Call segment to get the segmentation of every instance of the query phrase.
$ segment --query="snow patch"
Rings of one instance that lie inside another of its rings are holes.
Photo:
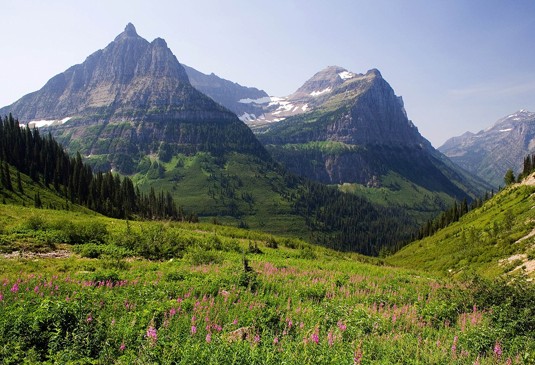
[[[309,94],[314,97],[330,92],[331,92],[331,88],[329,87],[325,89],[320,91],[314,91],[311,93]]]
[[[71,117],[67,117],[60,120],[41,120],[31,121],[26,124],[30,128],[39,128],[51,126],[61,125],[65,123],[71,119]]]
[[[252,99],[248,98],[244,99],[241,99],[237,102],[247,104],[253,103],[258,104],[263,104],[268,103],[272,101],[272,97],[266,96],[268,97],[264,97],[256,99]]]
[[[308,108],[308,104],[306,104],[301,107],[301,108],[304,113]]]
[[[512,130],[512,128],[506,128],[508,129],[504,129],[498,130],[501,132],[508,132]]]
[[[355,77],[355,74],[351,72],[347,71],[343,71],[343,72],[338,73],[339,77],[343,80],[351,79],[351,78]]]
[[[256,120],[257,118],[255,114],[251,114],[245,112],[238,118],[242,121],[245,122],[250,122]]]

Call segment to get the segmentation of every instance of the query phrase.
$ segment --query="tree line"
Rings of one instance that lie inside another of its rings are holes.
[[[110,217],[119,218],[130,218],[137,217],[148,219],[198,220],[194,214],[186,216],[181,208],[177,206],[170,193],[156,193],[152,188],[148,194],[140,192],[128,177],[122,177],[109,171],[94,173],[89,165],[84,163],[79,153],[74,157],[70,157],[51,135],[41,136],[38,129],[32,129],[20,126],[18,121],[11,114],[0,121],[0,182],[5,189],[14,190],[9,170],[9,165],[17,169],[17,189],[22,193],[21,173],[29,176],[35,183],[39,183],[52,190],[72,203],[81,205]],[[36,194],[36,208],[42,205],[40,195]]]

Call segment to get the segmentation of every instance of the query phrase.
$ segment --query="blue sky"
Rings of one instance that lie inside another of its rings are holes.
[[[397,94],[403,96],[408,115],[423,135],[437,147],[450,137],[469,131],[476,132],[490,126],[498,119],[521,109],[535,111],[535,0],[502,1],[488,0],[336,0],[324,1],[304,0],[170,1],[104,0],[82,1],[53,0],[49,1],[6,1],[0,7],[2,18],[0,72],[0,106],[8,105],[24,95],[41,88],[48,79],[72,65],[83,62],[88,55],[104,47],[132,21],[139,34],[150,41],[158,36],[164,38],[179,61],[206,73],[213,73],[244,85],[265,89],[269,94],[280,96],[292,93],[316,72],[329,65],[338,65],[359,73],[378,68]]]

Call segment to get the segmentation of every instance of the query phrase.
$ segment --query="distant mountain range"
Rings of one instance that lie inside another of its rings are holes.
[[[524,110],[520,110],[499,120],[491,127],[476,133],[467,132],[460,136],[451,138],[438,148],[456,164],[476,174],[496,187],[504,185],[504,177],[507,170],[512,169],[517,172],[521,171],[524,157],[535,152],[535,113]]]

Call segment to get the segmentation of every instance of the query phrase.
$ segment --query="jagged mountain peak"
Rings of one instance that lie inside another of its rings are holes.
[[[115,41],[118,41],[129,38],[140,38],[140,37],[137,33],[135,26],[131,23],[128,23],[125,28],[123,32],[118,35],[115,39]]]
[[[149,110],[167,111],[172,110],[216,110],[221,113],[222,108],[205,96],[194,90],[184,69],[162,38],[157,38],[150,42],[138,35],[133,25],[129,23],[123,32],[104,48],[91,54],[83,63],[73,66],[64,72],[55,76],[40,90],[25,96],[10,106],[0,109],[0,113],[14,113],[23,123],[38,120],[61,120],[68,117],[95,115],[130,114],[142,114]]]

